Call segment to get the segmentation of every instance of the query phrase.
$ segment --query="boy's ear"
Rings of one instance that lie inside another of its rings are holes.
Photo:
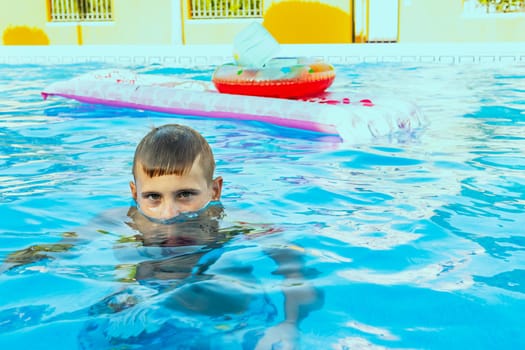
[[[212,196],[212,200],[216,201],[220,200],[221,195],[222,191],[223,181],[222,177],[219,176],[213,180],[212,187],[212,192],[213,190]]]
[[[137,192],[135,183],[133,181],[129,181],[131,182],[129,183],[132,197],[136,202],[137,199]]]

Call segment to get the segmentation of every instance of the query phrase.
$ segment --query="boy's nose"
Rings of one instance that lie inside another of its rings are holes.
[[[180,214],[181,211],[175,203],[166,203],[163,208],[163,209],[161,213],[162,216],[161,219],[169,219],[174,217]]]

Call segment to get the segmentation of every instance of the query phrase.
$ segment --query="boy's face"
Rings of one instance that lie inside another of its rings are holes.
[[[137,164],[135,171],[135,182],[130,182],[130,187],[132,195],[140,209],[147,216],[155,219],[166,220],[171,219],[184,212],[193,212],[203,208],[211,201],[216,201],[220,200],[223,182],[221,176],[215,179],[209,185],[203,173],[200,162],[195,161],[189,173],[182,175],[167,175],[150,177],[143,171],[141,163]]]

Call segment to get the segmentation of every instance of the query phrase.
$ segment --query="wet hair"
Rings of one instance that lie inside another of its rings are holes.
[[[134,177],[136,174],[136,167],[141,165],[143,171],[149,178],[153,177],[167,175],[176,175],[180,176],[189,173],[195,161],[198,159],[207,181],[211,184],[215,167],[215,162],[212,151],[208,143],[201,134],[189,127],[177,124],[169,124],[153,128],[140,142],[136,149],[134,157],[132,171]]]

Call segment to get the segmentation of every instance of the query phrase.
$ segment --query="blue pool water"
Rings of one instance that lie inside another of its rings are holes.
[[[525,349],[525,80],[523,66],[373,63],[339,66],[335,88],[373,95],[391,94],[416,101],[431,123],[415,134],[381,138],[365,144],[346,144],[332,138],[255,123],[189,118],[83,104],[59,98],[43,101],[39,93],[47,84],[111,65],[90,63],[69,65],[4,65],[0,67],[0,349],[69,349],[254,349],[259,342],[281,350],[279,331],[291,338],[291,328],[277,328],[286,317],[285,299],[309,305],[299,324],[298,345],[301,349]],[[128,222],[130,168],[135,145],[154,124],[183,123],[198,129],[207,139],[216,153],[217,173],[225,179],[222,201],[227,216],[220,223],[221,241],[207,246],[146,247],[133,238],[138,234]],[[150,74],[167,74],[209,80],[212,67],[185,69],[155,66],[128,67]],[[208,267],[202,275],[182,273],[197,251],[198,265]],[[271,251],[284,251],[281,257],[271,257]],[[135,278],[144,270],[148,279]]]

